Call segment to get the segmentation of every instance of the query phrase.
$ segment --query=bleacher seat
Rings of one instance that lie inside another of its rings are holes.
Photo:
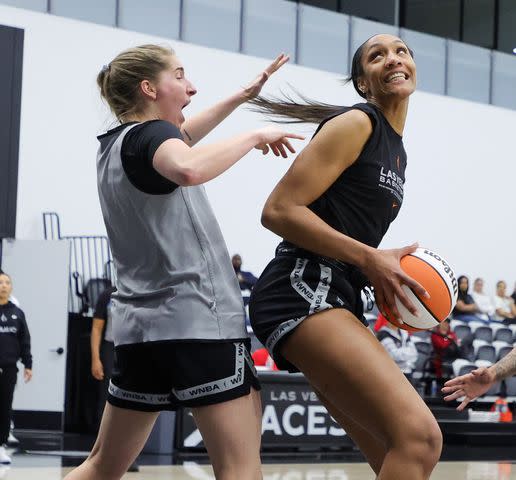
[[[493,340],[493,332],[490,326],[481,326],[476,328],[473,332],[475,338],[480,340],[484,340],[488,342],[492,342]]]
[[[495,347],[496,354],[497,358],[497,360],[504,357],[503,356],[504,356],[513,348],[512,343],[508,343],[504,341],[498,340],[496,340],[492,342],[493,347]],[[500,356],[502,351],[504,352],[502,356],[501,358]]]
[[[512,343],[513,341],[513,335],[512,330],[506,327],[500,327],[495,330],[494,336],[494,340],[497,341],[503,341],[508,343]]]
[[[452,365],[454,376],[458,376],[463,375],[469,373],[473,370],[478,369],[477,365],[467,360],[463,359],[457,359],[453,361]]]
[[[516,375],[512,377],[507,378],[504,380],[506,387],[506,395],[509,396],[516,396]]]
[[[454,331],[457,336],[457,338],[461,340],[467,336],[471,334],[471,329],[468,325],[464,324],[460,324],[462,325],[457,325],[453,331]]]
[[[497,357],[497,361],[503,358],[514,349],[513,348],[512,346],[508,346],[506,347],[502,347],[498,352]]]
[[[427,355],[431,355],[433,348],[431,344],[427,342],[423,341],[414,341],[415,346],[418,352]]]
[[[493,363],[496,361],[496,352],[495,348],[491,343],[484,340],[476,339],[473,342],[473,346],[475,354],[475,360],[486,360]]]

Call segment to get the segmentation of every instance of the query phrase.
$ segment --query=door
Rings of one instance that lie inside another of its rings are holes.
[[[19,364],[20,370],[14,397],[13,409],[17,411],[29,411],[52,416],[57,428],[61,429],[62,417],[64,409],[66,355],[68,316],[67,312],[69,248],[69,243],[65,241],[33,240],[4,240],[2,252],[2,269],[11,276],[13,285],[13,295],[18,301],[25,314],[31,337],[31,347],[33,358],[33,379],[26,385],[23,380],[23,366]],[[34,413],[33,418],[39,416]]]

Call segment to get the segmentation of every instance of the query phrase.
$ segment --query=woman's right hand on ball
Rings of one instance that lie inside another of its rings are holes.
[[[391,313],[396,319],[401,320],[401,316],[396,304],[395,297],[398,297],[401,302],[413,315],[418,316],[418,311],[416,307],[410,300],[402,288],[402,285],[406,285],[413,290],[416,295],[423,297],[428,297],[426,290],[417,282],[403,271],[400,264],[401,258],[415,251],[418,247],[417,243],[407,247],[397,249],[383,250],[374,249],[370,253],[370,257],[367,263],[362,269],[371,282],[374,288],[375,297],[378,307],[383,315],[387,311]]]
[[[258,130],[258,142],[255,148],[261,150],[264,155],[268,153],[270,149],[277,156],[282,156],[283,158],[287,158],[287,153],[285,147],[292,153],[296,152],[289,140],[289,138],[304,140],[306,138],[300,135],[284,131],[276,127],[266,127]]]

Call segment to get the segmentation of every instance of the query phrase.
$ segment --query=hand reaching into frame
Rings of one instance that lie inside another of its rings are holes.
[[[452,379],[446,382],[442,390],[442,392],[448,395],[444,397],[444,401],[451,401],[459,398],[464,397],[461,404],[457,408],[458,411],[462,411],[466,407],[468,403],[487,392],[496,381],[495,373],[489,368],[481,367],[469,373]]]

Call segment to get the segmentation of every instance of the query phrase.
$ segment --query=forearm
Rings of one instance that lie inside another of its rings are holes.
[[[241,92],[237,93],[186,120],[181,127],[182,132],[184,135],[184,141],[190,146],[194,145],[203,138],[217,126],[239,106],[246,100],[243,89]]]
[[[92,329],[90,341],[91,353],[91,357],[92,361],[99,361],[100,359],[100,355],[101,333],[102,332],[97,329]]]
[[[255,132],[248,132],[226,140],[209,145],[195,147],[191,149],[182,161],[183,164],[181,170],[183,179],[180,184],[189,186],[202,184],[217,177],[232,166],[256,146],[259,142],[259,135]],[[175,174],[171,173],[172,178]]]
[[[516,347],[508,354],[503,358],[489,368],[493,372],[495,376],[495,380],[500,381],[511,376],[516,375]]]
[[[512,315],[508,312],[502,309],[497,309],[496,312],[497,315],[503,318],[512,318]]]
[[[367,264],[370,252],[374,249],[339,232],[326,223],[306,206],[291,206],[280,209],[266,205],[262,217],[262,224],[271,231],[300,247],[319,254],[361,267]]]

